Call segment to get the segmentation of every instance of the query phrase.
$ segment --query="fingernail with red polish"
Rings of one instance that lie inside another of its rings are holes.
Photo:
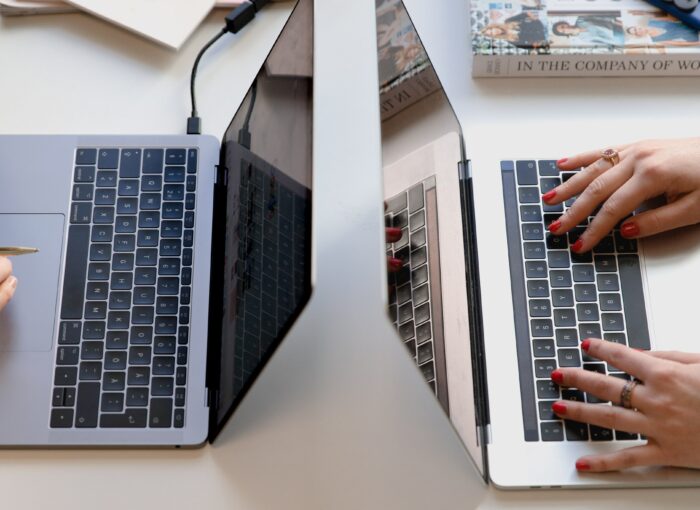
[[[562,158],[556,162],[557,166],[560,166],[568,161],[568,158]]]
[[[388,260],[389,266],[390,264],[391,269],[398,271],[399,270],[403,267],[403,262],[401,259],[393,258],[389,258]]]
[[[590,339],[586,339],[581,342],[581,347],[584,351],[588,351],[590,347],[591,340]]]
[[[583,240],[579,238],[576,242],[572,245],[571,250],[577,253],[582,249],[583,245]]]
[[[560,385],[563,381],[563,374],[560,370],[555,370],[550,373],[551,380]]]
[[[542,200],[546,202],[552,199],[556,196],[556,190],[551,190],[546,193],[542,195]]]
[[[400,239],[402,232],[400,228],[391,227],[387,227],[386,230],[386,234],[388,238],[393,239]]]
[[[565,403],[561,402],[554,402],[552,405],[552,411],[558,415],[565,415],[566,413],[567,408]]]
[[[587,461],[581,460],[577,460],[575,466],[577,471],[586,471],[590,470],[590,465]]]
[[[560,220],[556,220],[550,224],[548,228],[548,230],[552,233],[556,233],[554,232],[558,231],[561,226],[561,222]]]
[[[639,233],[639,228],[637,224],[633,222],[629,222],[622,225],[620,229],[621,235],[624,237],[629,238],[637,236]]]

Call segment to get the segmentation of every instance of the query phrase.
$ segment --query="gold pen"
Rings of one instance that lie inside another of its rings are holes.
[[[40,250],[38,248],[30,247],[23,247],[7,246],[5,247],[0,247],[0,256],[16,256],[36,253]]]

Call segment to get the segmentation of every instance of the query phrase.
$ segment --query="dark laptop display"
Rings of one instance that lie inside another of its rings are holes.
[[[215,432],[234,410],[309,298],[311,287],[310,279],[312,115],[312,79],[311,2],[301,2],[294,11],[287,28],[275,45],[228,128],[223,141],[215,210],[212,285],[210,326],[211,330],[209,386],[214,388],[210,428]]]

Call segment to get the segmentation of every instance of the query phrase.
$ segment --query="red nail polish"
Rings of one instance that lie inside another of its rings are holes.
[[[637,224],[633,222],[629,222],[622,225],[620,229],[621,235],[624,237],[629,238],[637,236],[639,233],[639,228]]]
[[[567,162],[568,160],[568,158],[562,158],[556,162],[557,166],[559,166]]]
[[[582,249],[583,245],[583,240],[579,238],[576,242],[572,245],[571,250],[577,253]]]
[[[566,404],[562,402],[554,402],[552,405],[552,409],[556,414],[561,415],[565,415],[566,413]]]
[[[563,381],[563,374],[560,370],[555,370],[550,373],[551,380],[560,385]]]
[[[590,470],[590,465],[587,461],[581,460],[577,460],[575,466],[578,472],[579,471],[586,471]]]
[[[584,351],[588,351],[590,347],[591,340],[590,339],[586,339],[581,342],[581,347]]]
[[[401,259],[391,258],[388,261],[391,268],[395,270],[400,270],[403,266],[403,262]]]
[[[550,224],[548,228],[548,229],[551,233],[555,233],[561,226],[561,222],[560,220],[556,220]]]
[[[387,237],[395,238],[396,237],[400,238],[402,233],[401,229],[399,228],[391,227],[387,227],[386,229],[386,233]]]
[[[556,196],[556,190],[553,189],[542,195],[542,199],[546,202],[552,199]]]

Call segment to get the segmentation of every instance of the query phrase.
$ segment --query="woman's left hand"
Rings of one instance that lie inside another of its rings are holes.
[[[638,466],[661,465],[691,468],[700,468],[700,355],[676,352],[642,352],[609,341],[590,339],[582,341],[581,347],[591,356],[607,362],[641,381],[632,391],[629,402],[632,408],[620,408],[622,390],[627,380],[577,368],[561,368],[552,372],[552,380],[562,386],[574,387],[617,405],[593,404],[571,401],[556,401],[552,407],[555,413],[564,419],[588,423],[609,429],[641,434],[647,437],[647,444],[627,448],[611,453],[581,457],[575,464],[579,471],[601,472],[619,470]]]

